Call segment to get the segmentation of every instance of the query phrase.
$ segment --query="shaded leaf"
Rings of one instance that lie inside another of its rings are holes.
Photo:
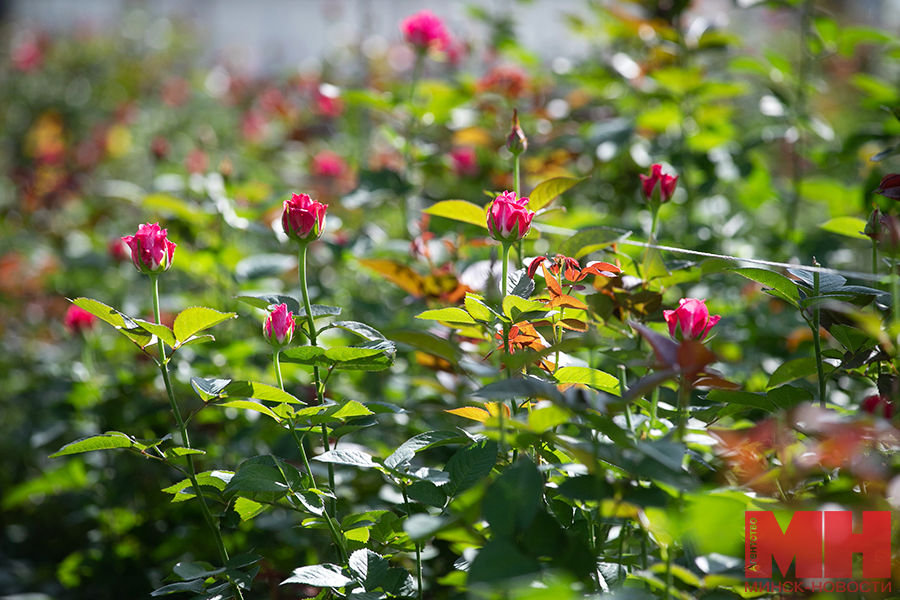
[[[450,475],[450,480],[443,489],[448,496],[459,494],[472,487],[489,474],[497,460],[498,444],[490,440],[481,440],[457,451],[448,462],[444,470]]]

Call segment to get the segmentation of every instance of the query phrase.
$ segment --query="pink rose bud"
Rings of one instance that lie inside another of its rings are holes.
[[[167,229],[160,229],[159,223],[153,224],[148,223],[139,227],[135,235],[120,238],[130,247],[132,262],[141,273],[149,275],[169,270],[172,264],[176,244],[167,239]]]
[[[327,178],[337,178],[342,176],[348,168],[347,164],[341,156],[336,153],[329,150],[323,150],[313,158],[310,170],[316,176]]]
[[[431,48],[442,50],[449,46],[450,37],[445,28],[443,21],[429,10],[423,10],[408,17],[400,24],[405,40],[419,51],[423,52]]]
[[[74,304],[70,305],[64,319],[64,327],[73,335],[85,332],[92,329],[97,319],[96,316]]]
[[[520,125],[516,109],[513,111],[511,131],[507,139],[507,147],[516,157],[526,151],[528,147],[528,141]]]
[[[890,399],[884,395],[874,394],[867,397],[861,402],[860,407],[862,411],[873,415],[880,416],[890,419],[893,415],[893,405]]]
[[[651,176],[640,174],[643,195],[648,203],[664,203],[670,200],[674,192],[677,185],[678,175],[662,174],[662,165],[658,164],[654,164],[651,168]]]
[[[452,168],[455,174],[460,177],[469,177],[477,175],[479,169],[475,150],[467,146],[463,146],[452,150],[448,154]]]
[[[327,205],[314,201],[306,194],[293,194],[291,199],[284,202],[284,212],[282,218],[282,225],[285,232],[290,239],[302,243],[314,241],[320,237],[324,230]]]
[[[530,230],[532,221],[535,213],[526,207],[529,201],[526,196],[517,200],[515,192],[504,191],[491,205],[487,218],[487,223],[491,236],[498,241],[509,243],[517,241],[525,237]]]
[[[681,299],[677,310],[665,310],[663,315],[668,326],[670,335],[674,340],[679,341],[686,339],[701,341],[705,338],[711,328],[719,322],[720,316],[710,316],[704,300],[690,299]]]
[[[882,179],[878,188],[872,192],[894,200],[900,200],[900,174],[889,174]]]
[[[291,341],[293,336],[295,325],[292,312],[288,310],[287,304],[282,303],[274,308],[267,316],[263,326],[263,332],[265,340],[274,348],[279,349],[288,345]]]

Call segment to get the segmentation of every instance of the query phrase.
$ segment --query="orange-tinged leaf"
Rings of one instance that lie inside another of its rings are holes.
[[[358,262],[363,265],[377,272],[409,294],[420,297],[425,295],[423,285],[423,280],[420,275],[407,266],[392,260],[386,259],[363,259]]]
[[[568,319],[563,319],[559,322],[561,326],[565,328],[570,330],[582,332],[587,331],[588,327],[587,324],[582,321],[575,319]]]
[[[558,307],[571,308],[583,310],[587,310],[587,305],[581,301],[571,296],[563,294],[551,299],[548,305],[549,307],[554,308]]]
[[[455,409],[451,409],[444,411],[452,414],[483,423],[492,415],[486,410],[475,407],[463,407]]]
[[[542,262],[541,266],[545,279],[547,287],[550,291],[552,296],[559,296],[563,294],[561,287],[556,279],[552,275],[548,270]]]
[[[595,262],[582,269],[582,277],[588,274],[600,275],[604,275],[604,272],[611,273],[621,273],[621,268],[606,262]]]

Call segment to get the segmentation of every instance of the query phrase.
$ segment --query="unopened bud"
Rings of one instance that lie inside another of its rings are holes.
[[[528,142],[526,137],[520,125],[517,113],[517,109],[514,109],[512,121],[511,131],[507,139],[507,147],[513,155],[518,156],[527,150]]]

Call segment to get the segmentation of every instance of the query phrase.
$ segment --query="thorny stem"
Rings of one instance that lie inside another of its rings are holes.
[[[289,419],[290,431],[299,449],[304,466],[309,476],[312,487],[315,488],[316,486],[315,480],[302,442],[302,438],[298,436],[295,423],[292,417]],[[276,377],[279,388],[283,391],[284,387],[280,364],[280,351],[275,351],[273,360]]]
[[[418,589],[418,596],[419,600],[423,600],[423,580],[421,554],[421,544],[418,542],[415,543],[416,559],[417,581]],[[400,482],[400,487],[402,492],[407,514],[407,518],[411,518],[411,512],[409,500],[407,495],[405,483]]]
[[[817,303],[813,309],[813,318],[812,331],[815,349],[818,382],[819,386],[819,391],[820,405],[823,409],[826,405],[826,389],[827,381],[825,377],[821,346],[820,329],[820,309]],[[814,298],[817,299],[820,293],[820,274],[817,272],[813,272],[813,288]]]
[[[199,502],[204,519],[212,533],[223,564],[227,562],[229,557],[219,530],[214,520],[197,479],[192,455],[188,453],[185,457],[188,466],[187,473]],[[168,361],[163,340],[158,338],[159,359],[158,364],[162,375],[172,411],[174,415],[182,437],[182,442],[186,448],[192,448],[186,426],[177,404],[168,371]],[[159,296],[158,274],[150,275],[152,283],[152,300],[155,322],[161,324]],[[233,588],[238,598],[242,598],[239,587],[232,582]]]
[[[317,338],[313,314],[308,292],[307,275],[307,253],[308,243],[301,243],[299,250],[299,280],[308,322],[308,335],[311,346],[317,346]],[[321,380],[319,368],[314,365],[313,374],[319,406],[324,405],[324,387]],[[327,463],[329,483],[331,493],[335,494],[335,485],[334,468],[332,463]],[[330,451],[326,424],[322,424],[321,429],[324,452]],[[334,498],[329,498],[329,511],[332,515],[336,515],[336,502]]]

